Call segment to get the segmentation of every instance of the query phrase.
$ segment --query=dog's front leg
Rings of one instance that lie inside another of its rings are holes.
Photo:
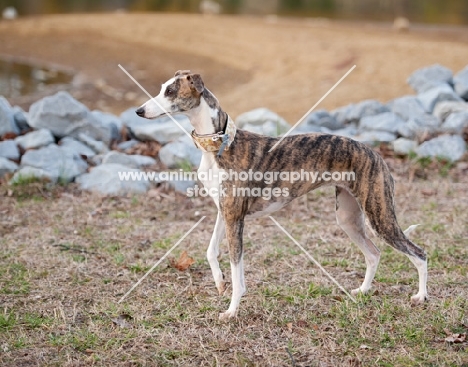
[[[241,298],[246,290],[244,277],[243,256],[243,242],[242,242],[244,222],[243,220],[239,220],[232,222],[226,222],[226,229],[229,248],[231,271],[232,293],[231,302],[227,311],[219,315],[220,320],[226,320],[236,316]]]
[[[216,286],[220,295],[224,294],[225,288],[225,284],[223,275],[221,270],[219,266],[218,258],[219,254],[219,246],[226,233],[224,220],[220,211],[219,210],[217,217],[216,223],[214,229],[207,252],[207,259],[209,263],[213,276]]]

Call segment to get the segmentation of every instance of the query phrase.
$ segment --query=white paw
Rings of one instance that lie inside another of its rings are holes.
[[[237,315],[237,311],[232,311],[226,310],[228,311],[219,314],[219,320],[222,321],[227,321],[232,318],[235,318]]]
[[[419,305],[424,303],[427,299],[427,294],[419,294],[419,293],[411,297],[411,304],[414,305]]]
[[[369,289],[368,290],[364,290],[360,287],[351,291],[351,295],[356,296],[360,294],[364,294],[368,293]]]

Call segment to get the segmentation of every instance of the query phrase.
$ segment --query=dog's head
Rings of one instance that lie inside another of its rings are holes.
[[[141,106],[136,112],[140,116],[149,119],[153,119],[161,116],[166,113],[173,114],[187,112],[199,106],[201,96],[205,88],[200,74],[194,74],[187,70],[176,72],[174,77],[162,84],[161,90],[158,95]]]

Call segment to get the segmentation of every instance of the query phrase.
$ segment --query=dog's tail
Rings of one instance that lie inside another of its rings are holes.
[[[406,235],[405,236],[409,237],[410,234],[419,226],[421,225],[419,224],[414,224],[416,225],[411,225],[405,230],[402,232]]]

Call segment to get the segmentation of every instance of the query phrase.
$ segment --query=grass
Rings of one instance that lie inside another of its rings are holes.
[[[15,195],[3,197],[0,248],[0,365],[101,366],[413,366],[468,366],[468,343],[450,344],[444,341],[448,333],[468,333],[468,300],[467,267],[468,213],[464,182],[456,184],[436,171],[437,180],[428,181],[417,179],[410,183],[404,176],[397,178],[396,196],[399,219],[403,228],[416,223],[421,224],[411,237],[428,251],[430,301],[419,307],[411,307],[409,297],[417,291],[417,272],[406,258],[375,239],[383,254],[371,294],[358,296],[356,305],[335,287],[268,218],[249,221],[245,228],[245,262],[247,293],[242,299],[238,318],[228,323],[218,322],[218,314],[229,306],[230,287],[223,297],[217,294],[205,256],[215,218],[215,207],[206,199],[189,200],[179,196],[156,202],[142,198],[100,198],[76,191],[72,185],[43,195],[27,186],[14,188]],[[365,264],[362,255],[335,223],[333,189],[322,188],[273,215],[347,290],[355,288],[364,280]],[[121,305],[116,302],[199,218],[194,211],[208,217],[169,257],[177,258],[184,249],[197,261],[183,273],[171,267],[166,259]],[[223,243],[220,264],[229,282],[227,246]],[[113,322],[120,315],[128,315],[125,328]],[[32,198],[39,193],[43,201]]]

